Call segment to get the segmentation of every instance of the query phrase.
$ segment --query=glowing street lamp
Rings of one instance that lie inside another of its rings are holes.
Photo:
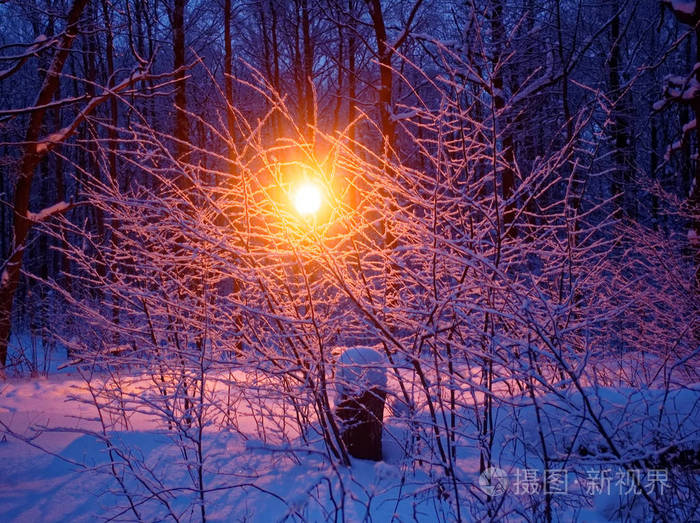
[[[305,181],[297,187],[293,194],[293,202],[296,209],[299,214],[305,216],[311,216],[316,214],[320,209],[322,201],[322,193],[319,186],[309,181]]]

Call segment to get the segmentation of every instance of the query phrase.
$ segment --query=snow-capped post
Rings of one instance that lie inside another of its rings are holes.
[[[383,354],[373,348],[365,347],[348,348],[340,356],[336,375],[337,401],[336,413],[340,423],[341,437],[350,455],[356,458],[378,461],[382,460],[382,440],[383,416],[386,394],[386,364]]]

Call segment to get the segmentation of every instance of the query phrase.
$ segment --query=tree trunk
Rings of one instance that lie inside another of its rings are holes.
[[[357,115],[356,88],[357,83],[356,72],[356,41],[354,32],[350,29],[349,33],[348,46],[348,119],[349,123],[353,122]],[[353,124],[349,130],[349,137],[351,141],[350,148],[355,151],[354,143],[356,136],[355,126]],[[354,0],[348,0],[348,8],[350,14],[354,13]]]
[[[493,63],[495,70],[493,80],[494,94],[494,105],[496,112],[494,116],[498,122],[497,129],[502,141],[502,164],[501,178],[502,198],[504,206],[503,221],[503,230],[508,232],[509,236],[513,237],[518,233],[513,224],[516,212],[516,207],[513,198],[515,186],[515,161],[513,136],[506,117],[503,113],[505,107],[504,84],[501,61],[504,54],[503,49],[506,31],[503,22],[503,5],[500,0],[496,0],[494,4],[491,19],[491,29],[495,47],[495,53]]]
[[[31,113],[25,137],[25,144],[15,191],[13,211],[13,239],[7,264],[0,278],[0,363],[4,369],[7,358],[7,348],[11,330],[12,304],[19,280],[27,236],[32,224],[27,217],[32,183],[36,167],[46,153],[45,149],[39,150],[36,143],[39,139],[46,109],[39,109]],[[40,106],[48,104],[53,98],[59,86],[61,72],[70,52],[71,47],[78,33],[78,23],[88,0],[74,0],[67,19],[67,27],[58,45],[51,64],[47,71],[35,105]]]
[[[377,46],[377,56],[379,64],[380,84],[378,95],[378,106],[383,149],[384,169],[388,176],[391,172],[390,158],[395,152],[395,132],[394,123],[391,117],[392,105],[393,73],[391,61],[392,51],[387,42],[387,35],[380,0],[367,0],[369,11],[373,24]],[[398,245],[398,240],[393,230],[392,216],[395,206],[390,196],[386,195],[388,207],[383,222],[384,245],[388,258],[385,263],[385,302],[388,310],[397,307],[399,290],[398,283],[398,270],[391,258],[392,254]]]
[[[693,163],[694,167],[693,172],[694,178],[689,196],[689,205],[692,217],[690,225],[692,236],[690,243],[694,253],[695,271],[695,281],[694,289],[697,294],[700,290],[700,158],[696,157]],[[696,122],[700,122],[700,98],[694,98],[692,105],[693,112]],[[700,61],[700,28],[696,24],[695,29],[696,51],[696,61]],[[696,154],[700,154],[700,125],[696,125]],[[697,327],[694,333],[696,339],[700,338],[700,327]],[[695,79],[700,82],[700,70],[695,71]]]
[[[315,125],[314,91],[313,78],[313,49],[311,44],[310,25],[310,9],[308,4],[308,0],[302,0],[301,10],[302,12],[302,34],[303,56],[303,71],[304,77],[303,81],[304,89],[304,102],[305,112],[304,116],[305,126],[305,135],[310,142],[313,137],[313,129]]]
[[[357,396],[349,396],[343,395],[338,405],[336,413],[340,421],[341,438],[350,455],[356,458],[377,461],[382,460],[382,442],[383,416],[386,394],[384,390],[374,387]]]
[[[612,111],[612,118],[611,131],[614,147],[613,156],[615,165],[615,169],[613,173],[612,190],[613,195],[618,195],[615,212],[615,216],[620,218],[624,215],[634,215],[635,213],[632,207],[634,198],[626,196],[626,192],[630,190],[630,171],[628,155],[629,139],[628,127],[622,104],[622,97],[620,77],[620,48],[619,44],[621,36],[619,14],[615,14],[611,22],[611,36],[612,44],[608,67],[610,94],[610,98],[615,101]]]
[[[175,121],[174,136],[176,140],[175,153],[176,158],[181,161],[186,161],[190,149],[188,145],[189,135],[189,124],[187,114],[187,102],[185,74],[185,38],[184,15],[186,0],[175,0],[172,22],[175,76],[176,85],[175,90]],[[190,188],[191,184],[187,177],[180,175],[178,179],[178,187],[185,192]]]
[[[368,2],[369,12],[372,20],[377,46],[377,55],[380,71],[380,84],[378,98],[378,105],[380,122],[383,138],[384,154],[390,154],[389,151],[394,151],[395,141],[395,134],[394,123],[391,117],[392,104],[393,74],[391,61],[392,55],[392,49],[388,46],[386,29],[381,6],[380,0],[365,0]]]
[[[225,0],[224,8],[224,82],[227,107],[227,121],[229,136],[230,141],[234,141],[235,125],[235,120],[233,110],[233,79],[231,27],[231,0]],[[229,149],[229,159],[233,153],[231,146]]]

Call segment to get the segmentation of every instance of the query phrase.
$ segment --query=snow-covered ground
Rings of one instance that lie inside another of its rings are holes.
[[[6,433],[0,445],[0,512],[3,521],[91,521],[108,519],[157,521],[201,519],[196,482],[196,460],[191,454],[195,441],[181,441],[182,433],[157,424],[146,412],[132,412],[120,430],[102,432],[96,409],[87,401],[90,397],[83,378],[72,371],[43,378],[14,378],[0,384],[0,418]],[[387,413],[383,462],[353,460],[350,468],[329,461],[319,440],[311,434],[307,444],[293,434],[276,442],[272,423],[268,440],[261,440],[260,421],[253,416],[240,416],[235,430],[205,428],[203,439],[206,519],[213,521],[392,521],[451,521],[457,518],[450,481],[420,459],[429,457],[418,441],[409,460],[401,448],[408,444],[406,424]],[[585,415],[581,395],[562,398],[542,396],[539,413],[552,460],[561,458],[562,449],[575,445],[569,464],[558,460],[555,468],[567,470],[567,491],[552,496],[557,521],[616,521],[623,518],[616,510],[624,505],[628,519],[653,520],[646,510],[634,508],[635,495],[621,492],[624,485],[616,468],[604,465],[613,454]],[[609,389],[586,390],[594,410],[603,413],[602,421],[614,444],[624,451],[624,459],[643,462],[675,442],[689,449],[698,449],[700,387],[689,387],[672,391]],[[513,406],[496,410],[497,439],[494,445],[494,461],[507,474],[507,520],[524,521],[542,495],[528,490],[527,478],[543,471],[534,406]],[[488,519],[487,483],[479,483],[479,454],[465,436],[459,447],[455,471],[462,520]],[[598,475],[599,489],[590,487],[596,471],[609,475],[608,483]],[[650,472],[643,470],[642,482],[657,489],[669,486],[649,483]],[[683,499],[693,500],[692,484]],[[574,461],[591,457],[586,467]],[[244,402],[238,403],[240,414],[246,410]],[[270,405],[270,417],[274,417],[276,406]],[[590,477],[582,477],[587,466]]]
[[[114,461],[124,461],[109,455],[109,447],[99,434],[99,423],[94,421],[95,409],[74,400],[85,395],[84,383],[79,376],[66,373],[46,378],[9,380],[0,386],[0,420],[7,430],[32,441],[21,441],[7,434],[0,445],[0,513],[3,521],[93,521],[100,518],[134,519],[133,511],[121,514],[129,506],[108,464]],[[385,443],[385,461],[377,463],[355,460],[351,469],[333,467],[319,450],[267,445],[247,434],[211,431],[205,435],[210,492],[206,492],[207,519],[221,521],[276,521],[291,517],[304,520],[324,521],[332,517],[335,507],[319,505],[318,501],[329,501],[328,484],[336,491],[338,482],[345,482],[349,496],[329,502],[343,503],[347,520],[356,521],[370,517],[377,521],[388,521],[397,510],[410,520],[423,514],[430,519],[434,509],[428,495],[424,504],[409,496],[403,501],[396,501],[408,492],[423,489],[422,483],[400,487],[399,451],[388,437]],[[133,416],[130,420],[132,430],[109,432],[109,446],[133,452],[132,466],[139,469],[126,480],[134,491],[138,490],[137,477],[150,486],[159,485],[164,501],[156,503],[144,487],[144,496],[135,502],[140,516],[147,521],[167,518],[169,506],[178,519],[198,519],[199,512],[191,513],[192,493],[182,486],[188,484],[188,460],[167,430],[155,429],[146,417]],[[41,426],[48,428],[39,434],[35,429]]]

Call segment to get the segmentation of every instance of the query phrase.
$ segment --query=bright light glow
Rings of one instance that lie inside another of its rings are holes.
[[[320,209],[322,201],[321,191],[318,186],[310,182],[305,182],[296,188],[293,198],[294,206],[299,214],[304,215],[313,215]]]

